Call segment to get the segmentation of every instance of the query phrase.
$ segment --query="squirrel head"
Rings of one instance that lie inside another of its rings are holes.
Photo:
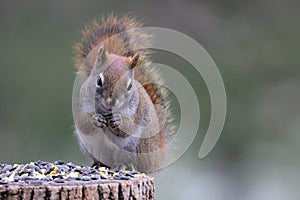
[[[108,114],[112,113],[112,111],[117,111],[127,106],[128,107],[129,102],[132,96],[137,94],[137,87],[135,83],[134,76],[134,69],[138,63],[139,55],[128,54],[127,56],[122,56],[113,54],[109,54],[105,49],[104,45],[99,47],[97,57],[93,66],[92,74],[96,88],[95,97],[95,107],[97,113]]]

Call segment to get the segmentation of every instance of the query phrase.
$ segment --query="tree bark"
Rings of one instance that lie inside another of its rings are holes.
[[[85,199],[90,200],[102,199],[100,200],[109,199],[144,199],[142,200],[154,199],[154,178],[150,177],[142,178],[128,180],[106,180],[87,182],[68,182],[64,184],[57,184],[53,183],[49,184],[39,185],[19,184],[19,183],[14,184],[0,185],[0,200],[38,200],[42,199],[49,200]]]

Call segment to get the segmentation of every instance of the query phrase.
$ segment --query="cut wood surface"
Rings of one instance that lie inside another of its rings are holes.
[[[73,183],[71,182],[59,184],[52,183],[50,184],[34,185],[26,184],[12,183],[4,185],[0,185],[0,199],[2,200],[6,199],[21,200],[36,200],[45,199],[52,200],[60,199],[58,200],[69,199],[88,199],[86,200],[106,199],[154,199],[154,178],[150,177],[145,177],[129,180],[105,180],[85,182],[79,182],[77,181]]]

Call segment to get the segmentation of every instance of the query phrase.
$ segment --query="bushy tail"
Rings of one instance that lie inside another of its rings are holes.
[[[100,20],[93,20],[90,24],[86,26],[82,32],[82,38],[80,42],[75,46],[75,58],[76,68],[78,69],[82,66],[83,62],[92,51],[100,44],[105,40],[115,35],[111,41],[106,45],[106,50],[110,53],[120,55],[124,55],[130,51],[138,46],[149,45],[149,35],[145,34],[141,32],[133,34],[129,34],[128,30],[136,29],[142,27],[142,24],[134,18],[129,16],[125,16],[118,18],[113,15],[109,15],[108,17],[104,17]],[[88,73],[90,71],[92,66],[89,66],[90,69],[87,69]]]

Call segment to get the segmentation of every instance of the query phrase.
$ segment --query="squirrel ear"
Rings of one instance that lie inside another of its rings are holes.
[[[123,56],[128,57],[133,57],[135,53],[134,51],[128,51],[127,53],[123,54]]]
[[[105,46],[103,45],[101,45],[98,50],[98,54],[94,64],[94,67],[95,69],[99,69],[105,61],[106,59],[106,53]]]
[[[127,62],[128,64],[129,69],[133,69],[137,64],[139,57],[138,53],[137,55],[133,56],[134,57],[129,57]]]

